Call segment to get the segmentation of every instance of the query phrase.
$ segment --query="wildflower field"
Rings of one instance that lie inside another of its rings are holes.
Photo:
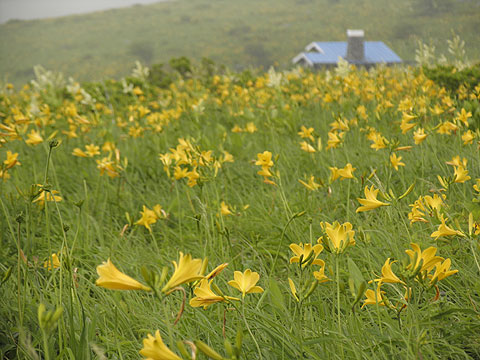
[[[180,77],[167,88],[157,88],[147,81],[147,70],[139,65],[131,78],[80,84],[72,80],[64,84],[47,72],[21,89],[8,84],[0,92],[0,358],[5,359],[380,359],[480,358],[480,263],[480,161],[479,156],[480,86],[449,92],[426,77],[420,68],[374,68],[369,71],[345,67],[333,72],[310,72],[299,69],[284,72],[196,74]]]
[[[414,0],[402,1],[380,0],[365,0],[360,4],[354,0],[248,0],[240,1],[174,0],[73,16],[25,21],[13,19],[3,24],[0,15],[0,66],[2,78],[19,86],[33,78],[33,66],[40,64],[81,81],[90,81],[107,77],[120,78],[128,75],[135,60],[152,65],[162,63],[167,67],[170,59],[183,55],[195,60],[206,57],[234,69],[262,66],[267,68],[274,64],[280,67],[289,67],[293,57],[303,51],[304,47],[313,41],[346,41],[346,28],[364,29],[368,40],[383,41],[405,61],[414,60],[419,41],[435,47],[439,54],[448,54],[447,40],[457,33],[466,43],[466,56],[472,59],[480,59],[480,43],[477,38],[480,31],[480,7],[476,0]],[[33,49],[32,54],[24,49]]]

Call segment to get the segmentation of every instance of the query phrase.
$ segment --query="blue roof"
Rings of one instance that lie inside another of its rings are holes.
[[[307,52],[303,54],[308,58],[308,60],[315,64],[326,64],[337,63],[339,56],[345,59],[347,51],[347,42],[315,42],[315,44],[323,50],[323,53],[315,52]],[[362,63],[401,63],[402,61],[400,57],[381,41],[364,41],[365,59]]]

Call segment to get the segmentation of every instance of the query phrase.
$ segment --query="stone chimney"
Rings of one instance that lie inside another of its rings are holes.
[[[364,30],[347,30],[348,43],[347,48],[346,60],[352,62],[360,62],[364,61],[365,57],[364,44]]]

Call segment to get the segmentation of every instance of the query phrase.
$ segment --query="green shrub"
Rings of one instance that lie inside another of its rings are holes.
[[[171,84],[173,80],[172,75],[167,72],[163,69],[163,64],[159,63],[161,64],[156,64],[152,65],[148,79],[149,82],[154,85],[160,88],[166,88]]]
[[[472,88],[479,84],[480,84],[480,63],[479,63],[470,67],[460,70],[452,65],[438,65],[432,68],[425,66],[423,68],[424,73],[427,77],[435,82],[449,91],[454,92],[462,85],[466,86],[468,88]]]
[[[172,58],[169,62],[170,67],[179,73],[182,77],[186,77],[190,75],[191,75],[192,69],[191,63],[189,59],[187,57],[183,56],[182,57],[176,58]]]

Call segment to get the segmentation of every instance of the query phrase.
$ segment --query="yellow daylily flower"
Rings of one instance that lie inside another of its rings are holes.
[[[74,148],[73,153],[72,151],[72,155],[79,157],[87,158],[88,156],[84,151],[79,148]]]
[[[469,177],[468,175],[468,171],[461,165],[454,167],[454,175],[455,177],[454,182],[457,183],[463,183],[471,179],[470,175]]]
[[[212,150],[207,150],[209,151],[201,151],[200,157],[200,161],[199,162],[201,166],[208,166],[214,159],[212,155]]]
[[[231,214],[233,214],[228,205],[223,201],[221,203],[221,209],[220,211],[223,216],[233,215]]]
[[[109,141],[105,141],[105,142],[102,146],[102,151],[107,152],[113,152],[116,148],[115,144],[113,142]]]
[[[416,118],[417,117],[416,115],[408,114],[407,112],[403,112],[402,115],[402,121],[407,121],[407,122],[412,120]]]
[[[136,95],[142,95],[143,93],[143,91],[137,86],[133,89],[133,93]],[[140,116],[143,115],[141,109],[142,111],[143,106],[141,106],[139,110],[140,110]]]
[[[472,113],[470,112],[465,112],[467,111],[463,108],[462,108],[460,113],[457,113],[455,120],[458,121],[462,122],[465,126],[468,126],[468,119],[472,117]]]
[[[269,151],[265,151],[262,153],[258,153],[257,156],[258,159],[255,164],[263,167],[267,167],[268,168],[273,166],[272,155],[273,154]]]
[[[336,167],[329,167],[329,168],[331,172],[330,178],[330,182],[332,182],[339,178],[340,177],[339,173],[339,169]]]
[[[295,284],[291,278],[288,278],[289,286],[291,292],[296,301],[299,302],[300,300],[298,296]]]
[[[53,267],[53,269],[59,268],[61,265],[58,255],[55,253],[53,253],[50,258],[50,259],[44,262],[44,267],[48,269],[46,270],[52,270],[52,265]]]
[[[108,289],[119,290],[141,290],[150,291],[151,289],[134,279],[118,270],[108,258],[107,262],[103,262],[102,265],[97,266],[97,272],[99,276],[95,283],[98,286],[103,287]]]
[[[301,138],[308,138],[312,141],[314,141],[313,132],[314,132],[314,128],[310,127],[311,128],[307,128],[303,125],[301,126],[301,130],[302,131],[298,132],[298,136],[299,134]]]
[[[197,184],[197,180],[200,178],[200,174],[197,172],[197,168],[195,168],[193,169],[187,173],[186,172],[186,176],[188,179],[187,185],[190,187],[192,187],[196,185]]]
[[[428,135],[426,134],[425,133],[423,128],[420,128],[415,131],[414,132],[414,136],[413,134],[415,144],[417,145],[424,141]]]
[[[374,189],[374,188],[373,184],[369,190],[368,186],[366,186],[364,190],[365,195],[366,199],[358,198],[357,199],[361,205],[364,205],[356,209],[356,213],[375,209],[379,207],[384,206],[390,205],[389,203],[385,203],[378,200],[377,201],[377,196],[379,189]]]
[[[184,255],[181,251],[178,265],[176,261],[171,261],[174,265],[175,270],[172,276],[165,286],[162,288],[162,292],[167,293],[172,289],[182,284],[191,282],[205,278],[202,274],[205,266],[206,266],[206,260],[198,259],[192,259],[190,254]]]
[[[308,183],[303,181],[299,179],[298,181],[304,186],[308,189],[312,191],[316,191],[317,189],[321,187],[321,185],[315,182],[315,179],[313,175],[311,175],[308,181]]]
[[[262,176],[266,178],[267,177],[272,177],[273,175],[270,171],[268,167],[262,167],[261,170],[258,171],[257,174]]]
[[[32,129],[30,133],[28,134],[27,135],[28,139],[24,141],[29,145],[37,145],[43,142],[43,138],[42,137],[38,131]]]
[[[415,243],[411,243],[412,250],[409,249],[405,250],[410,259],[410,263],[407,267],[407,269],[411,269],[415,273],[421,264],[420,272],[430,272],[435,266],[439,262],[443,260],[443,258],[435,255],[438,248],[430,247],[422,251],[419,245]]]
[[[315,278],[319,283],[323,283],[329,281],[329,279],[325,274],[325,263],[323,260],[319,260],[322,262],[317,265],[320,265],[320,270],[316,271],[313,272],[313,275]]]
[[[264,291],[261,287],[256,285],[260,277],[258,273],[253,272],[248,268],[244,273],[237,271],[234,272],[234,280],[229,281],[228,284],[233,287],[242,292],[242,298],[244,298],[246,294],[251,293],[260,293]]]
[[[6,154],[7,156],[6,160],[4,160],[5,169],[7,170],[17,165],[18,166],[22,164],[18,161],[18,153],[12,153],[9,149]]]
[[[394,147],[394,151],[409,151],[414,147],[410,146],[399,146],[395,148]]]
[[[42,188],[39,195],[38,196],[34,201],[33,199],[34,204],[36,202],[42,208],[44,207],[45,203],[45,198],[46,200],[47,201],[52,201],[59,202],[63,200],[61,196],[57,195],[59,192],[55,190],[46,191]],[[36,186],[40,186],[42,185],[38,185]],[[47,193],[47,195],[44,194]]]
[[[367,305],[373,305],[377,304],[380,306],[385,306],[384,300],[383,299],[383,295],[387,293],[386,292],[381,290],[381,282],[379,282],[377,286],[376,291],[371,290],[371,289],[366,290],[365,294],[366,298],[363,303],[362,308]]]
[[[432,114],[437,115],[441,115],[444,111],[440,105],[438,104],[434,104],[436,105],[432,108],[429,109],[431,110]]]
[[[177,165],[174,169],[174,176],[175,180],[179,180],[183,178],[187,177],[188,171],[189,173],[188,168],[184,167],[183,169],[181,166]]]
[[[465,158],[460,158],[460,156],[459,155],[452,157],[452,160],[445,162],[448,166],[449,165],[456,167],[461,166],[463,166],[465,169],[467,165],[467,159]]]
[[[415,203],[408,206],[413,207],[411,211],[408,215],[408,217],[411,222],[411,224],[415,222],[428,222],[428,220],[424,218],[425,214],[425,212],[424,214],[425,208],[420,198],[414,202]]]
[[[5,168],[5,170],[0,169],[0,179],[4,179],[2,180],[4,181],[8,180],[11,176],[10,175]]]
[[[394,152],[391,156],[390,154],[390,161],[393,167],[396,171],[398,171],[398,167],[400,166],[404,166],[406,165],[402,162],[401,161],[402,157],[401,156],[397,157],[397,156]]]
[[[214,278],[215,277],[228,266],[228,263],[224,263],[218,266],[207,275],[205,277],[206,279],[210,280]]]
[[[374,133],[372,137],[372,142],[373,142],[370,147],[376,150],[377,151],[380,149],[386,148],[388,143],[388,140],[379,133]]]
[[[234,126],[231,130],[232,132],[237,133],[243,132],[243,130],[240,126],[236,125],[234,125]]]
[[[355,246],[355,238],[354,240],[355,231],[351,229],[353,228],[352,224],[348,222],[341,224],[336,221],[332,224],[325,222],[321,223],[322,228],[323,228],[327,235],[328,239],[325,241],[322,236],[318,241],[325,244],[327,250],[335,253],[339,254],[346,250],[348,246]]]
[[[141,211],[141,213],[142,217],[133,224],[137,225],[141,225],[145,227],[151,232],[152,230],[150,226],[152,224],[156,223],[158,216],[154,210],[152,210],[148,209],[144,204],[143,207],[143,211]]]
[[[467,130],[462,136],[463,145],[465,145],[472,144],[474,139],[475,139],[475,135],[471,130]]]
[[[465,236],[461,231],[455,230],[449,227],[445,224],[446,220],[442,214],[441,219],[441,223],[438,227],[437,231],[433,232],[430,236],[435,238],[436,241],[439,237],[446,236],[455,236],[453,235]]]
[[[223,151],[223,155],[224,154],[222,159],[221,160],[222,163],[229,162],[233,163],[234,162],[234,158],[233,155],[226,151]]]
[[[315,153],[316,151],[314,147],[306,142],[307,141],[304,141],[300,143],[301,149],[302,150],[309,153]]]
[[[201,280],[199,285],[194,289],[194,293],[196,296],[190,300],[189,304],[193,307],[198,307],[203,306],[204,309],[211,305],[215,303],[221,302],[225,302],[229,300],[241,300],[235,297],[225,296],[220,296],[215,294],[211,289],[210,285],[212,281],[206,278]]]
[[[450,135],[453,131],[457,131],[458,130],[458,126],[455,124],[449,121],[445,121],[438,127],[437,132],[437,133],[441,134]]]
[[[301,263],[302,268],[308,264],[313,265],[320,265],[324,262],[316,257],[322,252],[323,248],[324,247],[320,244],[313,245],[308,243],[304,245],[302,243],[298,244],[292,243],[289,247],[296,255],[290,258],[290,263]]]
[[[341,144],[343,136],[344,136],[344,132],[340,132],[330,131],[328,134],[328,138],[326,150],[330,150],[329,149],[338,147],[339,144]]]
[[[258,130],[254,123],[252,122],[250,122],[246,124],[245,131],[251,133],[253,133],[257,131]]]
[[[382,268],[382,277],[379,279],[375,279],[375,281],[385,283],[400,283],[404,284],[404,282],[397,277],[393,272],[391,268],[391,265],[396,261],[394,261],[390,263],[390,258],[388,258],[385,262]]]
[[[338,169],[338,175],[340,176],[341,180],[346,179],[353,179],[354,177],[353,172],[357,169],[353,167],[352,164],[348,163],[347,163],[345,167],[342,169]]]
[[[86,150],[86,152],[85,152],[88,157],[93,157],[100,154],[100,147],[96,145],[92,144],[85,146]]]
[[[434,194],[434,196],[432,197],[428,195],[423,197],[424,200],[426,204],[427,205],[432,209],[440,210],[443,204],[444,204],[443,200],[447,197],[444,195],[442,197],[437,195],[438,194]]]
[[[118,177],[120,175],[119,171],[123,169],[122,168],[107,157],[104,157],[104,158],[96,160],[97,166],[97,167],[100,171],[101,176],[106,172],[109,177],[112,178]]]
[[[353,172],[356,170],[350,163],[346,163],[348,164],[342,169],[338,169],[337,167],[329,167],[329,168],[331,172],[330,181],[332,182],[339,178],[342,180],[346,179],[350,179],[354,178]]]
[[[435,269],[435,271],[431,279],[430,283],[435,283],[444,279],[449,276],[454,274],[458,272],[458,270],[450,270],[451,262],[452,261],[448,258],[441,263],[437,263]]]
[[[478,193],[480,193],[480,178],[479,180],[477,177],[476,182],[473,186],[473,189]]]
[[[402,119],[400,127],[402,131],[402,134],[405,134],[410,130],[417,124],[415,123],[410,123],[410,121],[417,117],[416,116],[405,113],[403,113]]]
[[[336,120],[329,124],[331,125],[330,126],[332,131],[339,130],[345,131],[349,131],[350,127],[349,126],[349,120],[347,119],[341,120],[343,119],[339,118]]]
[[[169,349],[164,343],[161,337],[159,330],[155,331],[155,336],[148,334],[146,339],[143,340],[143,347],[140,351],[140,354],[146,358],[146,360],[183,360]]]

